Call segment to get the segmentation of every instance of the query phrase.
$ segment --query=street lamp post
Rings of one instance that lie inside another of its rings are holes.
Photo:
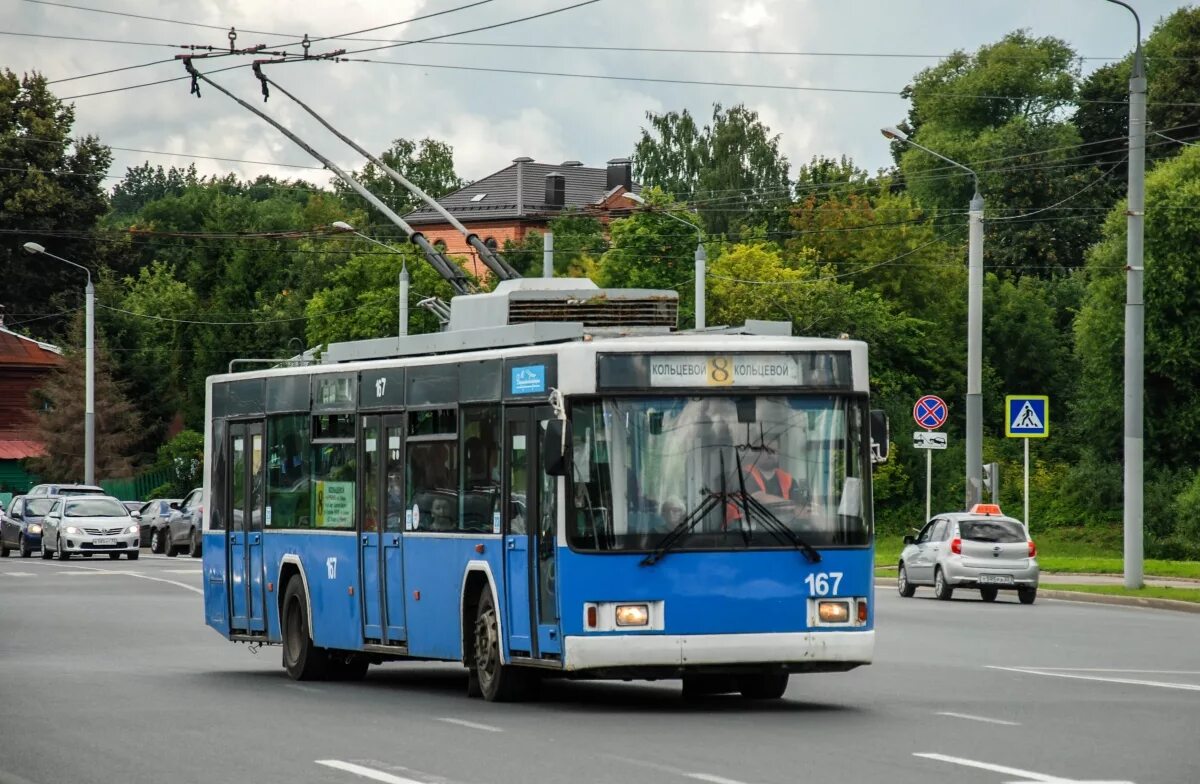
[[[1124,496],[1123,501],[1124,587],[1134,589],[1143,587],[1144,453],[1144,314],[1143,281],[1144,272],[1145,148],[1147,85],[1140,30],[1140,19],[1132,6],[1120,0],[1108,0],[1129,10],[1135,16],[1136,41],[1129,87],[1127,214],[1127,264],[1124,347]]]
[[[26,242],[23,247],[29,254],[40,254],[65,263],[83,270],[88,277],[85,292],[85,345],[86,367],[85,396],[85,461],[84,484],[95,484],[95,348],[94,325],[94,290],[90,270],[82,265],[50,253],[40,244],[33,242]]]
[[[705,283],[707,256],[703,243],[703,228],[665,211],[660,213],[697,231],[698,240],[694,258],[695,282],[695,328],[699,330],[706,328],[706,298]],[[626,192],[622,196],[640,205],[646,206],[645,199],[636,193]]]
[[[966,407],[966,479],[965,500],[967,509],[982,501],[982,406],[981,383],[983,264],[983,217],[984,201],[979,191],[978,173],[968,167],[913,141],[902,131],[894,127],[880,129],[886,138],[916,147],[970,174],[974,181],[975,191],[969,204],[968,303],[968,361]]]
[[[409,311],[408,301],[409,299],[410,275],[407,269],[406,261],[402,261],[402,268],[398,275],[398,336],[404,336],[408,335]],[[351,225],[343,221],[337,221],[330,225],[334,228],[344,232],[348,232],[395,253],[400,253],[397,249],[392,247],[354,229]]]

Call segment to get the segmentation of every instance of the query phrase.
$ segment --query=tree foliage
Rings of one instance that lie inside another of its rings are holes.
[[[568,213],[551,219],[547,229],[554,237],[554,274],[558,276],[579,277],[590,277],[595,274],[600,257],[608,246],[603,224],[596,218],[585,215]],[[521,242],[506,241],[503,251],[504,258],[523,276],[539,277],[542,271],[544,251],[543,234],[535,230],[527,233]]]
[[[204,442],[202,433],[185,429],[160,446],[157,452],[157,459],[151,469],[165,472],[168,478],[163,484],[146,494],[146,498],[182,498],[194,488],[200,486],[203,481]]]
[[[430,196],[438,198],[467,184],[455,172],[452,146],[444,142],[428,138],[417,141],[398,137],[379,157],[388,167],[399,173]],[[373,162],[368,162],[362,170],[353,172],[352,176],[397,213],[401,215],[424,204]],[[373,222],[383,220],[383,216],[360,199],[354,191],[339,178],[331,180],[335,191],[352,203],[356,203],[365,209]]]

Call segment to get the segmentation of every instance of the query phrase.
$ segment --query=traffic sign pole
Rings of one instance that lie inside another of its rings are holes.
[[[929,521],[931,517],[931,471],[932,449],[926,449],[926,511],[925,522]]]
[[[1029,511],[1030,502],[1029,483],[1029,467],[1030,463],[1029,452],[1029,448],[1030,438],[1024,438],[1024,488],[1023,492],[1024,506],[1024,521],[1027,531],[1030,530]]]

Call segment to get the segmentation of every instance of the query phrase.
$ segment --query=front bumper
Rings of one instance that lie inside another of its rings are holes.
[[[842,671],[871,662],[875,643],[874,630],[856,631],[815,631],[811,632],[709,635],[667,635],[657,634],[627,635],[567,636],[564,640],[564,670],[569,671],[601,670],[630,671],[662,670],[664,675],[685,670],[753,665],[780,665],[791,671]]]
[[[1037,587],[1040,573],[1040,569],[1035,559],[1029,559],[1028,564],[1022,568],[1014,569],[996,567],[992,568],[969,565],[949,559],[942,564],[947,582],[954,587],[976,588],[981,587],[994,587],[1002,590],[1020,588]],[[978,581],[981,575],[1008,575],[1012,577],[1012,584],[982,584]]]
[[[20,534],[29,550],[37,550],[41,548],[42,538],[42,533],[32,533],[28,531],[24,531]]]
[[[101,537],[84,534],[80,535],[61,534],[60,539],[60,547],[69,553],[80,553],[129,552],[138,550],[140,546],[139,535],[125,534],[113,537]],[[112,540],[114,544],[97,544],[96,539],[102,540],[107,539]]]

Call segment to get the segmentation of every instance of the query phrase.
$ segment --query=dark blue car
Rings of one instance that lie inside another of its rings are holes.
[[[0,514],[0,557],[7,557],[10,551],[15,550],[19,551],[22,557],[30,557],[32,553],[42,549],[42,518],[53,506],[58,499],[54,496],[33,497],[29,496],[17,496],[12,499],[8,509]]]

